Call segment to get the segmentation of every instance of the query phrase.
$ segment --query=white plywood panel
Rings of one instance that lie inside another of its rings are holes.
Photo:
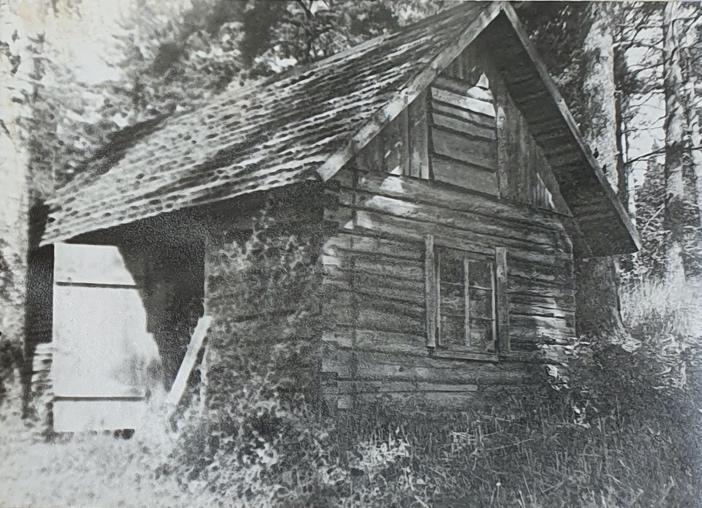
[[[144,270],[139,263],[132,262],[128,266],[122,253],[118,247],[107,245],[92,245],[59,243],[54,246],[55,259],[54,263],[54,280],[58,283],[69,283],[136,286]]]
[[[97,396],[106,397],[143,395],[145,370],[150,361],[158,359],[158,350],[153,338],[146,330],[146,313],[139,290],[135,288],[82,286],[54,286],[54,342],[55,350],[53,373],[56,395],[74,397]]]
[[[138,429],[144,419],[148,404],[143,400],[55,400],[53,407],[53,423],[55,432],[69,432],[92,431],[126,429]]]

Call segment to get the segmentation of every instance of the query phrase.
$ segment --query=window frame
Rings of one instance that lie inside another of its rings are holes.
[[[477,254],[454,245],[436,244],[433,234],[425,236],[426,345],[431,355],[440,358],[495,361],[510,351],[508,302],[506,282],[507,272],[507,253],[505,248],[496,247],[492,256],[488,254]],[[465,309],[464,322],[464,345],[442,345],[441,326],[441,284],[440,249],[447,249],[462,253],[463,264],[464,304]],[[490,267],[491,291],[491,331],[494,351],[476,351],[469,345],[470,321],[470,260],[481,262],[487,262]]]

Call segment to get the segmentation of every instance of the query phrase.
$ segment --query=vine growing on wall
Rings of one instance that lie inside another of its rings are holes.
[[[300,225],[293,234],[275,218],[279,204],[270,202],[254,221],[253,230],[248,238],[227,242],[211,257],[207,283],[214,323],[209,339],[207,362],[208,404],[213,408],[227,406],[231,401],[233,387],[241,386],[255,377],[270,390],[292,398],[309,394],[313,381],[311,368],[316,356],[315,348],[320,324],[319,302],[320,274],[317,263],[321,233],[317,225]]]

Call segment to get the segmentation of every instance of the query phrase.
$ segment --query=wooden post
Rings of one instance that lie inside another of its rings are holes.
[[[496,247],[495,279],[496,285],[494,299],[495,297],[497,320],[497,339],[498,353],[503,354],[510,352],[509,323],[509,303],[507,291],[507,250],[503,247]]]
[[[437,310],[437,284],[435,266],[434,241],[433,235],[425,235],[425,279],[426,283],[425,288],[426,314],[426,343],[427,347],[436,348]]]
[[[470,261],[467,256],[463,256],[464,270],[464,314],[465,312],[464,321],[464,344],[467,348],[471,346],[471,334],[470,311]]]

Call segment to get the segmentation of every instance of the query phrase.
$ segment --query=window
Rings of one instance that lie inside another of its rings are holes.
[[[506,276],[506,251],[501,248],[496,248],[493,255],[481,255],[434,244],[434,237],[428,236],[426,249],[427,344],[435,355],[467,358],[496,357],[498,352],[503,353],[508,351],[507,311],[505,282]]]

